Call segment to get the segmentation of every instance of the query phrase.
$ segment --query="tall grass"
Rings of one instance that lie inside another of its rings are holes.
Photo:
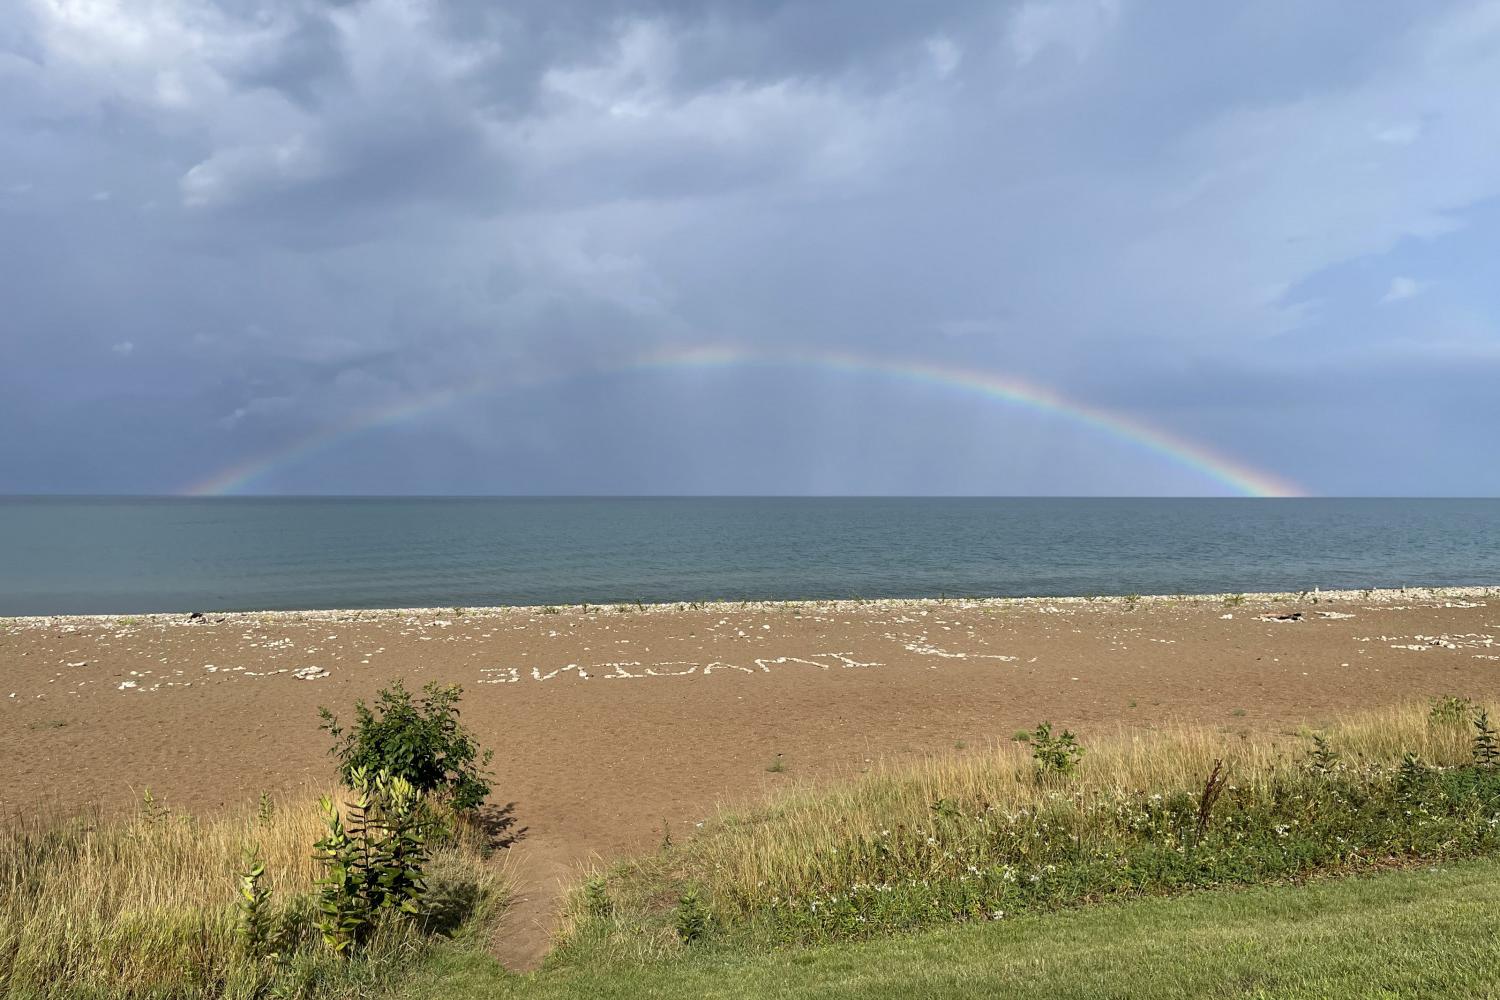
[[[352,995],[400,971],[402,960],[426,949],[432,930],[404,920],[387,920],[355,961],[332,956],[314,931],[311,893],[319,874],[311,846],[325,831],[315,796],[262,803],[210,819],[176,814],[152,803],[132,816],[21,814],[0,827],[0,994],[8,997],[247,998],[273,991],[285,996]],[[428,878],[440,896],[465,900],[464,917],[477,918],[504,898],[505,873],[484,859],[474,843],[456,842],[437,851]],[[278,937],[278,956],[252,956],[239,940],[236,886],[247,849],[254,847],[266,869],[261,884],[270,890],[270,919]]]
[[[799,884],[817,874],[816,856],[845,842],[852,832],[931,825],[936,803],[983,804],[1011,812],[1032,811],[1056,801],[1060,794],[1085,803],[1137,792],[1199,791],[1215,760],[1222,760],[1237,789],[1262,784],[1292,767],[1311,750],[1310,731],[1289,735],[1235,735],[1207,727],[1180,725],[1146,733],[1119,728],[1086,741],[1088,750],[1069,779],[1037,781],[1030,745],[1006,741],[981,754],[933,756],[915,763],[883,763],[869,775],[841,785],[798,787],[758,812],[724,815],[721,828],[694,845],[717,887],[746,889],[762,884]],[[1345,761],[1397,764],[1408,750],[1434,766],[1452,766],[1470,761],[1470,733],[1466,720],[1433,723],[1427,702],[1361,714],[1335,722],[1323,734]]]
[[[617,868],[606,884],[615,905],[607,921],[575,913],[572,940],[609,938],[612,949],[631,945],[650,953],[671,949],[670,920],[651,913],[684,885],[702,889],[720,923],[800,939],[849,937],[949,920],[998,919],[1018,910],[1071,904],[1118,894],[1167,892],[1192,886],[1267,881],[1386,864],[1406,858],[1457,857],[1500,848],[1500,771],[1474,765],[1468,713],[1440,712],[1423,703],[1352,716],[1320,732],[1326,751],[1318,755],[1310,734],[1238,735],[1201,727],[1080,734],[1089,751],[1067,776],[1039,770],[1027,744],[998,744],[986,752],[889,765],[851,782],[791,789],[756,810],[727,813],[670,851]]]

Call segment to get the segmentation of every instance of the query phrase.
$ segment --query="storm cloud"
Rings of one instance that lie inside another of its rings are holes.
[[[1500,8],[1492,3],[1215,5],[1097,0],[908,4],[357,0],[18,0],[0,12],[0,491],[173,493],[209,485],[253,491],[479,493],[1219,493],[1226,483],[1065,412],[1104,412],[1320,493],[1500,493],[1492,440],[1500,419],[1500,285],[1492,276],[1500,244]],[[940,379],[890,377],[902,365],[1012,379],[1069,402],[1062,410],[1017,404]],[[660,362],[706,347],[763,360],[742,366]]]

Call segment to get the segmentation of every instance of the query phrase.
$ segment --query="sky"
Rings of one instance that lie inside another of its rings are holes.
[[[1500,3],[1275,0],[1233,5],[1153,0],[634,2],[627,0],[7,0],[0,20],[0,493],[80,493],[1497,495],[1500,476]]]

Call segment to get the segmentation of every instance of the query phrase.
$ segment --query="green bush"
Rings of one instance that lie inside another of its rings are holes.
[[[494,752],[482,749],[471,733],[460,724],[458,704],[463,690],[458,686],[425,685],[421,698],[414,698],[400,681],[380,691],[373,708],[361,700],[356,703],[354,727],[346,732],[330,710],[320,707],[321,728],[327,730],[335,743],[329,752],[337,759],[344,783],[355,790],[355,772],[383,773],[406,780],[420,793],[435,796],[460,812],[478,809],[490,791],[488,768]]]
[[[1052,775],[1066,775],[1073,772],[1085,751],[1078,743],[1074,734],[1066,728],[1054,736],[1051,723],[1043,721],[1039,724],[1029,738],[1033,748],[1032,756],[1036,766],[1036,773],[1039,780]]]
[[[430,856],[429,839],[438,832],[415,787],[404,778],[380,772],[371,777],[361,768],[356,768],[350,781],[356,792],[342,816],[329,798],[322,801],[328,833],[316,843],[316,858],[324,867],[316,924],[325,942],[337,953],[345,956],[371,932],[385,909],[417,917],[426,915],[426,887],[425,868]]]
[[[1461,726],[1473,716],[1476,706],[1470,698],[1451,695],[1431,699],[1428,716],[1429,724],[1435,727],[1447,725],[1452,726]]]

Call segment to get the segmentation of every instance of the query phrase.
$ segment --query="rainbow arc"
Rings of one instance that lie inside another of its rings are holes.
[[[1073,399],[1038,383],[987,371],[829,351],[759,351],[733,347],[697,347],[651,355],[592,375],[715,370],[781,369],[872,376],[975,395],[1025,410],[1054,416],[1191,471],[1237,494],[1266,497],[1301,496],[1306,492],[1291,481],[1228,456],[1181,435],[1131,416]],[[346,420],[229,466],[187,487],[183,493],[194,496],[228,495],[248,491],[262,478],[357,436],[413,421],[446,407],[502,389],[498,380],[486,377],[355,414]]]

